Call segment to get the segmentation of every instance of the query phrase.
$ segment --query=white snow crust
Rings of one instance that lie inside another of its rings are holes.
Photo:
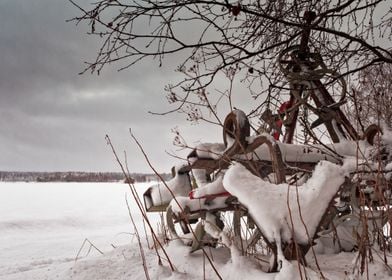
[[[209,200],[205,198],[197,199],[191,199],[188,197],[176,197],[176,199],[174,199],[169,203],[172,207],[172,211],[175,213],[180,213],[186,208],[187,208],[192,212],[197,211],[202,209],[207,210],[221,208],[223,208],[227,206],[225,202],[227,199],[227,197],[218,197],[212,200]]]
[[[192,174],[195,180],[198,187],[201,187],[207,184],[207,177],[206,170],[204,169],[193,169],[192,172]]]
[[[290,162],[311,162],[316,163],[322,160],[326,160],[337,164],[339,161],[337,154],[343,157],[354,157],[359,155],[359,159],[367,159],[371,150],[371,146],[365,141],[342,141],[339,143],[327,144],[326,147],[319,145],[288,144],[277,141],[271,136],[267,134],[260,134],[268,138],[273,144],[278,145],[281,151],[283,161]],[[257,158],[264,160],[271,160],[271,156],[267,145],[260,145],[254,152],[257,156]],[[248,143],[252,143],[257,136],[248,137]],[[239,156],[239,158],[248,158],[252,157],[252,153],[247,155]]]

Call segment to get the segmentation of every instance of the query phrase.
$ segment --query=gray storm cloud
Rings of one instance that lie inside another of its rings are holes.
[[[39,171],[66,170],[107,171],[119,170],[103,138],[107,132],[120,151],[127,150],[130,168],[135,171],[150,171],[136,147],[131,141],[127,129],[131,128],[140,139],[156,164],[163,171],[167,171],[175,162],[164,151],[172,149],[170,129],[177,125],[184,124],[184,120],[175,115],[160,117],[149,115],[147,111],[165,111],[169,108],[163,93],[163,86],[177,76],[174,72],[175,65],[159,68],[156,61],[147,61],[133,69],[117,72],[115,68],[108,68],[99,76],[89,74],[77,75],[83,68],[83,61],[92,60],[99,45],[97,41],[85,34],[86,30],[65,21],[79,13],[68,1],[51,0],[23,1],[19,0],[5,0],[0,2],[0,153],[0,170],[32,170]],[[185,128],[185,132],[190,133],[191,129]]]

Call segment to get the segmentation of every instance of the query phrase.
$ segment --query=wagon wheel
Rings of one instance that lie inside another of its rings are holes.
[[[193,240],[192,232],[194,229],[190,227],[197,223],[201,217],[200,213],[191,214],[185,209],[184,213],[180,214],[173,212],[172,205],[169,205],[166,210],[166,223],[170,234],[173,240],[181,240],[185,245],[190,246],[192,245],[192,238]]]
[[[218,243],[218,239],[214,238],[205,231],[204,227],[207,210],[202,209],[202,210],[192,213],[191,214],[187,206],[182,213],[177,213],[173,212],[172,206],[170,204],[166,211],[166,222],[171,236],[173,240],[180,240],[183,244],[187,246],[191,246],[191,253],[200,249],[205,245],[215,247]],[[216,209],[208,211],[215,219],[215,225],[222,230],[224,226],[223,222],[220,219],[220,209]]]
[[[295,45],[285,49],[279,54],[278,59],[278,63],[280,70],[290,82],[299,83],[304,81],[317,80],[321,79],[328,71],[325,66],[320,55],[321,54],[307,52],[305,58],[300,50],[301,46],[299,45]],[[308,71],[303,71],[306,66]]]

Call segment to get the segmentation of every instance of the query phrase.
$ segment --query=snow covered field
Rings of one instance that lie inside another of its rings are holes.
[[[129,218],[125,197],[129,192],[127,185],[117,183],[0,183],[0,280],[33,279],[63,279],[98,280],[146,279],[136,239],[131,235],[134,231]],[[155,251],[149,249],[145,243],[146,264],[150,279],[169,279],[173,280],[198,279],[219,279],[200,251],[189,255],[189,248],[171,242],[166,249],[177,271],[173,273],[168,267],[167,262],[163,261],[164,266],[159,266]],[[208,250],[222,279],[242,279],[302,279],[296,262],[284,263],[281,272],[268,274],[261,271],[257,265],[224,247]],[[375,263],[369,265],[369,274],[361,277],[352,274],[357,253],[319,254],[317,259],[326,279],[392,279],[391,271],[381,264],[381,256],[374,255]],[[305,271],[309,279],[322,279],[311,256],[307,257],[310,266]],[[103,255],[93,248],[89,253],[89,246],[84,246],[79,258],[75,263],[75,258],[83,242],[86,238],[104,253]],[[133,201],[129,199],[134,218],[144,236],[142,221]],[[150,184],[139,184],[135,186],[141,195]],[[148,214],[153,225],[157,224],[159,219],[157,215]],[[302,268],[302,277],[305,273]]]
[[[45,268],[49,268],[55,264],[68,263],[71,268],[75,258],[83,242],[86,238],[102,251],[106,252],[113,249],[112,244],[116,246],[129,244],[133,237],[130,233],[134,232],[129,216],[125,198],[127,194],[131,206],[135,211],[134,219],[141,225],[142,220],[135,208],[135,204],[129,196],[130,192],[127,185],[118,183],[0,183],[0,279],[31,279],[21,275],[30,275],[29,271]],[[137,184],[137,189],[141,195],[149,184]],[[81,253],[82,257],[87,254],[89,246],[86,245]],[[89,257],[101,255],[95,250],[91,250]],[[151,215],[152,220],[157,216]]]

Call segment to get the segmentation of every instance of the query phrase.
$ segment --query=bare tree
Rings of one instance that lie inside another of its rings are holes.
[[[375,65],[361,71],[359,75],[358,84],[352,88],[352,94],[350,95],[351,105],[348,109],[351,114],[347,114],[350,116],[353,123],[357,123],[359,127],[363,130],[373,123],[383,125],[385,125],[390,128],[392,127],[392,64],[382,64],[380,65]]]
[[[211,172],[228,164],[233,154],[253,152],[256,146],[268,143],[274,157],[271,161],[271,167],[253,165],[255,161],[243,162],[261,178],[269,173],[258,172],[264,168],[268,172],[277,174],[276,183],[283,183],[286,179],[285,171],[290,170],[295,180],[304,176],[309,170],[284,166],[281,152],[264,135],[250,144],[246,140],[251,128],[261,130],[252,126],[261,119],[279,134],[274,138],[279,139],[280,128],[285,130],[283,142],[292,143],[297,140],[307,143],[311,137],[316,142],[323,138],[323,131],[314,131],[322,123],[334,143],[344,139],[360,140],[360,136],[340,107],[346,102],[347,90],[346,80],[351,76],[358,78],[360,83],[352,92],[351,96],[360,116],[372,116],[373,106],[377,117],[381,109],[386,112],[382,117],[387,122],[391,122],[391,99],[389,93],[391,84],[381,78],[391,74],[392,61],[391,42],[392,10],[388,1],[378,0],[287,0],[237,1],[223,0],[219,1],[119,0],[99,0],[91,6],[83,6],[72,0],[68,0],[80,10],[80,15],[72,20],[77,23],[84,23],[90,26],[89,34],[98,36],[101,46],[94,61],[87,63],[85,70],[98,73],[109,64],[116,63],[121,71],[147,59],[156,59],[160,65],[172,57],[181,58],[177,69],[183,79],[165,87],[168,102],[175,105],[172,111],[160,113],[180,112],[185,113],[190,121],[207,121],[224,127],[224,152],[217,161],[210,161],[211,166],[202,166]],[[245,117],[232,112],[225,121],[221,120],[221,107],[225,115],[235,107],[233,91],[241,86],[241,94],[247,93],[255,99],[253,107]],[[295,138],[294,132],[297,122],[302,123],[303,133],[299,140]],[[350,195],[360,193],[355,187],[363,182],[357,178],[356,185],[347,183]],[[326,224],[337,215],[337,211],[324,212]],[[291,258],[302,259],[298,250],[290,250]],[[378,96],[364,107],[369,94]],[[311,245],[310,241],[301,251],[304,255]],[[389,109],[380,107],[380,100],[388,100],[383,104]],[[332,149],[324,145],[327,151],[337,155]],[[185,168],[195,168],[197,161]],[[228,145],[229,136],[234,144]],[[177,134],[177,139],[180,143],[182,138]],[[248,118],[252,120],[251,124],[246,123]],[[301,146],[303,153],[309,152]],[[366,127],[363,120],[363,132]],[[316,237],[308,236],[310,240]]]
[[[82,12],[73,21],[87,24],[91,27],[90,34],[98,36],[102,43],[95,60],[87,64],[85,71],[100,72],[107,64],[118,63],[118,69],[126,69],[145,59],[155,58],[161,66],[165,58],[172,56],[184,57],[177,70],[183,74],[183,80],[166,86],[167,100],[175,105],[173,110],[185,113],[191,121],[205,120],[218,124],[222,124],[218,112],[219,106],[223,101],[231,110],[234,105],[231,99],[233,83],[238,82],[256,99],[254,110],[248,113],[248,117],[259,117],[270,105],[275,111],[289,94],[290,84],[283,70],[292,67],[284,64],[289,50],[297,49],[299,57],[313,54],[312,59],[323,65],[324,72],[334,73],[327,84],[373,65],[392,62],[392,54],[389,46],[382,46],[391,42],[392,12],[388,1],[376,0],[321,0],[209,1],[190,1],[144,0],[137,1],[101,0],[90,6],[83,6],[75,1],[69,0]],[[229,80],[224,90],[216,90],[224,77]]]

